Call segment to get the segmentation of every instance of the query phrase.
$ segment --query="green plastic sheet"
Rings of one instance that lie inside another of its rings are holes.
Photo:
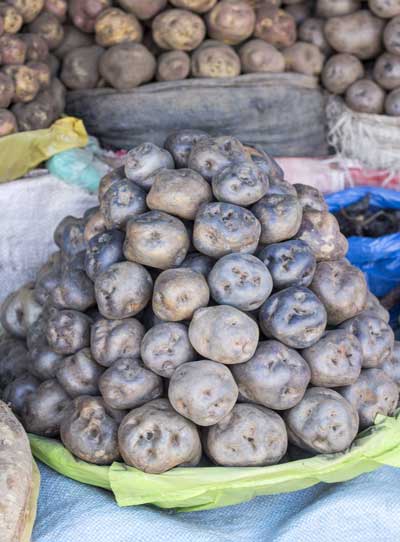
[[[227,468],[219,467],[176,468],[161,475],[147,474],[117,462],[108,467],[91,465],[75,458],[59,441],[30,434],[30,440],[33,453],[37,458],[58,472],[77,481],[107,489],[113,492],[118,505],[123,506],[150,504],[163,508],[191,511],[211,509],[241,503],[257,496],[289,492],[307,488],[320,482],[335,483],[351,479],[363,473],[369,472],[383,465],[400,467],[400,408],[393,417],[378,416],[374,426],[360,434],[350,449],[342,453],[323,455],[268,467]]]

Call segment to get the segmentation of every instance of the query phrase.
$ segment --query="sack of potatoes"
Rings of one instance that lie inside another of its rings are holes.
[[[87,210],[83,217],[65,216],[53,234],[58,249],[37,273],[36,281],[8,296],[1,309],[1,323],[9,337],[0,347],[0,391],[29,433],[59,439],[74,456],[89,463],[106,466],[118,460],[147,473],[162,473],[178,466],[197,466],[203,457],[220,466],[266,466],[288,461],[300,452],[313,455],[348,451],[359,432],[373,424],[377,414],[392,416],[399,402],[400,348],[388,323],[389,314],[369,291],[363,274],[346,260],[347,241],[319,191],[307,185],[286,183],[282,169],[269,154],[246,147],[233,136],[211,137],[198,130],[184,130],[170,135],[162,148],[148,142],[129,150],[125,164],[101,179],[98,206]]]

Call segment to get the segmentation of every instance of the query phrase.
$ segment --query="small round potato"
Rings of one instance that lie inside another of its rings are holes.
[[[225,365],[208,360],[199,360],[181,365],[174,371],[169,382],[168,397],[172,405],[177,412],[200,426],[209,426],[217,423],[230,413],[236,402],[238,395],[238,388],[229,369]]]
[[[34,290],[28,286],[24,286],[9,295],[3,302],[0,308],[0,320],[1,324],[7,333],[17,338],[25,338],[29,328],[39,317],[42,312],[42,306],[36,300]]]
[[[145,366],[157,374],[165,378],[170,378],[177,367],[186,362],[192,361],[196,358],[196,354],[190,343],[188,335],[188,330],[185,324],[168,322],[156,325],[147,332],[144,337],[141,346],[141,357]]]
[[[196,249],[200,252],[214,258],[219,258],[227,254],[236,252],[245,253],[254,253],[257,247],[260,238],[261,228],[260,222],[256,218],[250,211],[239,206],[227,203],[214,202],[201,207],[195,219],[193,235],[193,243]]]
[[[301,448],[316,453],[332,453],[345,451],[352,443],[358,432],[359,426],[359,419],[356,409],[336,391],[320,387],[315,387],[308,390],[300,403],[290,410],[286,416],[286,423],[288,431],[289,441]]]
[[[392,357],[384,362],[380,368],[397,384],[399,390],[400,392],[400,341],[395,341],[393,350]]]
[[[3,65],[15,65],[24,64],[26,59],[27,47],[23,40],[20,39],[18,35],[7,34],[0,37],[0,58]]]
[[[0,392],[17,378],[25,374],[29,369],[30,371],[31,360],[25,345],[22,341],[11,338],[9,339],[5,339],[0,342]]]
[[[17,132],[18,128],[17,121],[14,114],[10,111],[6,109],[0,109],[0,137],[10,135]],[[1,93],[1,88],[0,91]]]
[[[299,30],[299,41],[306,42],[312,44],[318,47],[322,54],[325,55],[329,54],[332,52],[330,47],[325,37],[324,30],[325,20],[318,18],[309,17],[300,25]]]
[[[115,409],[122,410],[135,408],[161,396],[163,392],[163,385],[161,377],[146,368],[139,359],[127,358],[116,360],[101,376],[98,383],[101,394],[106,404]]]
[[[141,342],[145,332],[143,325],[137,319],[131,318],[127,318],[123,320],[112,320],[100,319],[95,322],[91,329],[91,351],[94,358],[99,364],[105,367],[110,367],[117,359],[132,358],[137,358],[140,353]]]
[[[83,270],[79,269],[74,269],[67,266],[62,272],[60,276],[60,280],[51,293],[50,298],[51,303],[57,308],[62,309],[73,309],[79,311],[84,311],[95,304],[95,300],[93,283]]]
[[[293,407],[302,399],[310,381],[310,369],[305,361],[297,351],[290,348],[275,340],[260,342],[253,357],[245,363],[232,366],[232,372],[242,397],[249,401],[254,402],[275,410],[285,410]]]
[[[202,46],[195,50],[192,57],[192,73],[193,77],[202,78],[224,78],[235,77],[239,75],[241,70],[240,58],[233,48],[218,42],[217,43],[206,47]]]
[[[332,387],[344,386],[352,384],[357,380],[360,374],[362,366],[362,354],[361,345],[357,338],[346,330],[337,329],[325,333],[319,341],[310,347],[302,350],[302,355],[307,362],[311,370],[311,384],[315,386]]]
[[[326,211],[303,211],[303,216],[302,223],[295,237],[305,242],[310,248],[315,256],[317,261],[325,261],[341,259],[346,255],[348,248],[348,241],[341,233],[337,220],[332,214]]]
[[[175,162],[176,168],[187,168],[188,164],[189,156],[194,144],[198,142],[201,139],[208,139],[208,134],[202,130],[192,129],[186,129],[182,130],[176,131],[170,134],[165,141],[164,147],[172,156]]]
[[[146,190],[149,190],[154,179],[152,176],[160,169],[174,169],[174,161],[170,153],[166,150],[158,147],[152,143],[142,143],[129,151],[126,158],[125,171],[126,177]]]
[[[175,51],[169,51],[162,54],[158,57],[158,61],[156,77],[157,81],[173,81],[184,80],[189,76],[191,67],[191,61],[190,57],[186,52],[173,50]]]
[[[84,47],[88,47],[93,45],[93,37],[88,34],[83,32],[71,24],[66,24],[68,25],[64,25],[64,36],[63,40],[61,44],[53,53],[58,59],[62,60],[72,50]]]
[[[384,30],[383,36],[383,40],[385,48],[389,53],[399,55],[400,53],[400,15],[399,15],[388,22]]]
[[[358,314],[364,309],[366,304],[368,287],[363,273],[360,269],[349,264],[346,259],[318,263],[316,269],[310,288],[318,297],[324,305],[328,316],[328,325],[332,326],[336,326]]]
[[[327,322],[327,313],[322,303],[311,290],[304,287],[290,287],[271,296],[264,304],[260,310],[259,317],[261,328],[266,337],[275,338],[288,346],[295,348],[306,348],[316,343],[322,336],[325,330]]]
[[[183,268],[188,268],[192,270],[202,274],[206,278],[207,278],[215,262],[213,259],[205,255],[201,254],[197,252],[189,253],[182,263],[180,267]]]
[[[55,379],[43,381],[36,390],[27,397],[22,412],[22,421],[25,429],[28,432],[47,437],[56,437],[59,433],[60,425],[71,402],[71,400],[65,391]]]
[[[155,58],[151,52],[142,44],[129,42],[130,43],[123,43],[110,47],[102,56],[99,63],[99,69],[101,77],[112,87],[120,91],[129,90],[152,80],[155,74],[157,64]]]
[[[212,179],[212,187],[214,195],[217,200],[238,205],[245,206],[251,205],[261,199],[267,193],[269,186],[269,182],[267,174],[260,169],[257,165],[251,162],[241,162],[229,165],[218,172]]]
[[[256,18],[254,9],[244,0],[220,0],[208,13],[206,17],[208,33],[210,37],[229,45],[236,45],[246,40],[252,35],[255,25]]]
[[[390,19],[399,15],[400,15],[400,4],[399,0],[368,0],[368,6],[371,11],[376,15],[381,18]]]
[[[107,229],[121,228],[125,228],[127,221],[131,218],[139,215],[143,213],[147,210],[146,203],[146,196],[145,192],[140,186],[129,180],[123,180],[112,185],[102,197],[100,201],[100,211],[102,212]]]
[[[153,38],[157,45],[163,49],[172,49],[177,50],[190,51],[199,46],[204,39],[206,34],[206,27],[201,17],[192,12],[181,9],[167,9],[156,16],[152,23]]]
[[[239,52],[243,73],[262,73],[283,72],[285,69],[285,60],[281,52],[276,49],[275,47],[261,39],[253,39],[241,46]]]
[[[13,80],[15,90],[13,99],[14,103],[27,103],[32,101],[37,95],[40,89],[40,85],[35,71],[28,66],[20,65],[5,65],[2,71]]]
[[[316,5],[316,11],[317,15],[324,18],[328,18],[351,14],[360,9],[361,5],[361,0],[317,0]]]
[[[381,366],[387,360],[391,358],[393,350],[394,340],[394,334],[392,328],[381,319],[373,315],[366,313],[361,314],[343,323],[340,327],[355,335],[360,342],[363,355],[363,368],[375,368]]]
[[[386,90],[392,90],[400,86],[400,58],[396,55],[388,53],[383,53],[375,62],[373,73],[373,77],[379,86]]]
[[[181,268],[177,269],[169,269],[161,273],[157,278],[154,285],[152,305],[155,315],[162,320],[174,322],[179,321],[188,320],[192,318],[194,311],[200,308],[208,305],[210,294],[209,288],[206,280],[202,274],[187,268]]]
[[[0,73],[0,108],[8,108],[11,103],[15,90],[14,84],[12,78],[3,73]]]
[[[98,66],[100,58],[104,51],[102,47],[92,45],[71,49],[63,58],[62,68],[60,76],[63,83],[70,89],[75,90],[96,88],[100,76]]]
[[[386,323],[389,323],[390,315],[389,311],[382,306],[377,297],[368,291],[367,295],[367,299],[364,311],[362,312],[371,314],[376,317],[380,318],[382,320]]]
[[[25,24],[31,22],[38,17],[44,6],[45,0],[7,0],[7,3],[12,5],[22,16]]]
[[[27,47],[27,51],[26,60],[31,61],[38,61],[43,62],[48,59],[49,51],[48,46],[46,40],[38,34],[24,33],[18,36],[23,40]]]
[[[236,253],[225,256],[216,262],[208,277],[208,281],[212,297],[219,305],[229,305],[244,311],[252,311],[258,309],[265,301],[271,293],[273,285],[271,276],[265,264],[253,255]]]
[[[85,224],[84,220],[71,216],[67,216],[58,224],[54,232],[54,240],[58,247],[66,254],[70,256],[73,256],[87,249],[87,244],[84,238],[84,234]]]
[[[400,88],[392,90],[386,97],[384,108],[385,106],[385,112],[387,115],[394,116],[400,116]]]
[[[27,400],[37,389],[40,385],[40,381],[32,375],[27,372],[16,378],[14,381],[9,383],[4,390],[2,400],[10,406],[14,413],[20,415]]]
[[[161,169],[155,174],[153,184],[147,196],[146,201],[148,207],[153,210],[163,211],[187,220],[194,220],[201,205],[212,201],[212,194],[210,186],[197,172],[189,169]]]
[[[24,22],[23,18],[21,14],[13,5],[2,3],[0,6],[0,16],[3,23],[3,29],[5,34],[17,34],[20,30]]]
[[[360,429],[364,429],[374,424],[375,419],[378,414],[385,416],[389,416],[393,414],[397,406],[399,399],[399,390],[396,383],[382,370],[373,368],[362,371],[360,376],[354,384],[340,388],[340,392],[343,396],[353,407],[358,413],[360,421]]]
[[[200,439],[196,426],[191,422],[175,412],[167,399],[158,399],[131,411],[123,420],[119,428],[118,437],[120,452],[125,463],[147,473],[159,474],[167,471],[177,466],[195,466],[200,462],[202,451]]]
[[[62,24],[54,14],[47,12],[43,12],[28,25],[29,32],[38,34],[43,37],[46,41],[50,50],[55,49],[60,46],[64,36],[64,30]]]
[[[296,23],[293,17],[288,13],[283,10],[273,6],[265,5],[256,11],[256,20],[254,36],[263,40],[279,49],[290,47],[295,43],[297,35],[296,28]]]
[[[207,454],[215,464],[228,467],[259,467],[277,464],[285,455],[287,448],[287,433],[285,425],[281,417],[273,411],[258,405],[244,404],[237,404],[227,416],[207,431],[205,439],[205,447]]]
[[[345,53],[340,54],[336,54],[330,57],[325,64],[322,71],[321,77],[324,87],[334,94],[343,94],[354,83],[358,80],[364,78],[364,68],[362,63],[356,56]]]
[[[246,314],[233,307],[226,305],[222,305],[200,309],[195,312],[189,327],[189,338],[192,345],[198,353],[208,359],[229,365],[248,361],[255,353],[259,337],[259,329],[257,323]]]
[[[60,434],[61,440],[66,448],[78,458],[93,464],[104,465],[108,465],[119,458],[118,441],[117,437],[118,431],[118,424],[101,398],[84,395],[74,399],[66,413],[60,428]]]
[[[185,258],[188,251],[190,242],[187,230],[184,225],[179,219],[161,211],[151,211],[128,221],[126,228],[126,237],[124,245],[124,255],[128,260],[159,269],[166,269],[178,266],[182,263]]]
[[[311,284],[316,268],[316,260],[311,250],[306,243],[300,240],[292,240],[270,245],[265,247],[258,253],[258,257],[267,267],[272,277],[274,290],[279,290],[294,286],[302,286],[307,287]]]
[[[261,229],[260,244],[266,244],[277,243],[291,238],[298,232],[302,218],[302,208],[297,196],[273,194],[269,193],[252,206],[251,210],[261,224]]]
[[[207,12],[213,8],[217,2],[217,0],[171,0],[170,3],[174,6],[178,8],[188,9],[189,10],[198,13],[203,13]]]
[[[324,62],[324,56],[319,47],[311,43],[303,42],[300,41],[283,50],[283,54],[285,61],[286,71],[290,71],[310,75],[319,75],[322,70]]]
[[[58,310],[52,307],[49,311],[46,327],[46,338],[51,349],[58,354],[66,355],[75,353],[85,347],[89,346],[90,330],[91,319],[86,315],[80,312],[73,310]]]
[[[123,247],[124,237],[123,233],[118,230],[111,230],[94,236],[89,240],[88,247],[85,258],[85,267],[86,273],[90,279],[94,281],[97,275],[103,272],[111,265],[123,260]]]
[[[99,312],[106,318],[117,320],[127,318],[138,314],[147,304],[151,299],[153,283],[150,273],[140,264],[126,261],[113,264],[105,271],[97,276],[95,282],[95,294]]]
[[[117,0],[117,3],[127,12],[133,13],[138,19],[143,20],[147,20],[151,19],[155,16],[167,6],[167,0]]]
[[[89,348],[84,348],[73,355],[65,358],[61,363],[57,371],[56,376],[58,381],[70,397],[74,398],[83,395],[90,395],[94,396],[99,394],[98,381],[104,369],[94,361]]]
[[[123,43],[132,42],[140,43],[142,41],[143,33],[142,27],[135,15],[123,11],[117,8],[110,8],[100,13],[95,22],[95,38],[97,43],[103,47],[109,47]]]

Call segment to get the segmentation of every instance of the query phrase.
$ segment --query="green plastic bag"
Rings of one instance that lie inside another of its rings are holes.
[[[58,472],[78,481],[107,489],[113,492],[119,506],[150,504],[163,508],[171,508],[184,511],[206,510],[241,503],[257,496],[296,491],[323,482],[332,483],[345,481],[384,465],[400,467],[400,409],[394,417],[377,416],[375,425],[361,433],[348,451],[343,453],[316,456],[305,460],[300,460],[268,467],[225,468],[218,467],[177,468],[160,475],[147,474],[118,462],[114,463],[109,467],[91,465],[75,458],[59,441],[31,435],[30,440],[33,453],[37,458]]]

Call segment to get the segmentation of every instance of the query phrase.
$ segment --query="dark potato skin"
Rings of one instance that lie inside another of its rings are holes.
[[[91,280],[95,280],[96,276],[106,270],[111,265],[123,260],[123,250],[124,234],[120,231],[116,229],[110,231],[101,233],[91,238],[88,243],[88,247],[86,251],[85,260],[85,269],[86,273]]]
[[[101,398],[83,395],[74,399],[67,411],[60,428],[60,437],[65,447],[78,458],[93,464],[104,465],[108,465],[119,458],[118,441],[117,437],[118,429],[118,424]]]
[[[42,312],[42,306],[36,300],[34,290],[28,286],[23,287],[7,296],[0,308],[0,322],[7,333],[16,338],[25,338],[29,328],[40,316]]]
[[[54,241],[63,252],[71,256],[74,256],[86,249],[87,245],[84,236],[85,223],[83,219],[79,219],[71,216],[67,216],[59,223],[54,232]]]
[[[103,215],[105,224],[108,229],[120,228],[124,229],[128,220],[143,213],[147,210],[144,190],[133,182],[128,180],[123,180],[119,182],[112,184],[109,189],[105,192],[100,201],[100,210]]]
[[[383,89],[392,90],[400,86],[400,58],[396,55],[388,53],[383,53],[376,61],[374,66],[373,75],[375,80]]]
[[[392,357],[388,359],[382,364],[381,368],[397,385],[400,391],[400,341],[395,341],[393,349]]]
[[[94,361],[89,348],[84,348],[73,355],[65,358],[61,363],[56,373],[57,379],[69,396],[73,398],[83,395],[99,395],[98,385],[98,381],[104,369]]]
[[[91,320],[88,316],[83,313],[73,310],[59,310],[52,308],[49,312],[46,329],[46,337],[50,346],[56,353],[65,355],[72,354],[85,347],[89,346],[89,336]]]
[[[385,112],[387,115],[394,116],[400,116],[400,89],[393,89],[387,96],[385,100]]]
[[[68,267],[62,271],[59,282],[55,287],[51,294],[51,301],[54,306],[60,309],[72,309],[82,311],[84,311],[95,304],[95,300],[93,283],[83,270],[70,268]]]
[[[257,165],[250,162],[242,162],[244,163],[233,164],[224,168],[215,175],[212,180],[212,187],[215,198],[219,201],[245,206],[251,205],[263,197],[267,193],[269,186],[269,182],[267,174],[257,167]]]
[[[32,375],[28,373],[24,373],[8,384],[4,390],[2,398],[11,408],[16,414],[21,414],[26,401],[30,395],[36,391],[40,384],[40,381]]]
[[[321,212],[329,210],[326,203],[322,193],[317,189],[309,185],[299,183],[295,183],[294,186],[300,203],[304,210],[307,211],[313,210]]]
[[[192,129],[184,129],[171,133],[164,142],[164,147],[172,156],[177,168],[187,168],[189,156],[194,144],[201,139],[208,139],[208,134],[202,130]]]
[[[205,451],[212,461],[218,465],[230,467],[252,467],[272,465],[278,463],[286,453],[287,447],[287,433],[285,425],[281,417],[273,411],[259,405],[243,404],[236,404],[229,414],[218,423],[209,428],[205,434]]]
[[[184,268],[188,268],[200,273],[207,278],[215,262],[212,258],[203,254],[196,252],[190,252],[182,263],[180,267]]]
[[[27,372],[30,364],[30,359],[25,345],[22,341],[12,338],[4,339],[0,344],[0,392],[16,379]]]
[[[129,179],[146,190],[150,189],[154,179],[153,175],[161,169],[174,169],[174,161],[168,150],[160,148],[152,143],[147,142],[139,145],[130,150],[126,158],[125,169],[125,176]]]
[[[6,109],[0,109],[0,137],[10,135],[18,131],[18,127],[16,118],[14,114],[10,111]]]
[[[302,218],[302,208],[297,197],[288,195],[268,194],[252,206],[251,210],[261,224],[261,229],[260,244],[266,244],[277,243],[291,238],[298,232]]]
[[[72,49],[63,56],[62,70],[60,76],[63,83],[70,89],[75,90],[96,88],[100,76],[98,66],[100,58],[104,51],[103,47],[95,46],[87,46]]]

